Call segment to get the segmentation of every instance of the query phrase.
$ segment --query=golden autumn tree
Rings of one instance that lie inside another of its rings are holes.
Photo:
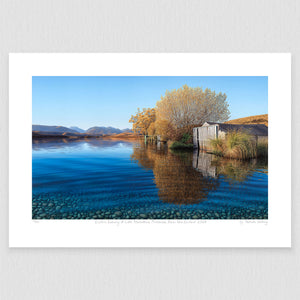
[[[156,127],[155,122],[152,122],[148,128],[148,135],[152,136],[156,135]]]
[[[175,132],[175,131],[172,125],[169,121],[161,119],[157,119],[154,124],[155,126],[155,131],[156,135],[160,135],[162,140],[164,141],[170,138],[173,139]]]
[[[154,130],[154,125],[151,125],[155,122],[156,118],[156,112],[154,108],[144,108],[141,110],[138,108],[136,115],[132,115],[129,121],[131,123],[133,123],[133,130],[136,134],[137,133],[145,135],[148,135],[149,127],[151,131],[152,134]]]
[[[204,90],[199,87],[194,88],[184,85],[183,87],[170,91],[166,91],[166,93],[156,105],[156,114],[157,122],[164,122],[172,126],[175,131],[190,133],[192,133],[192,128],[196,126],[201,126],[205,121],[218,122],[223,122],[229,119],[230,113],[228,107],[227,98],[226,94],[218,93],[209,89]]]

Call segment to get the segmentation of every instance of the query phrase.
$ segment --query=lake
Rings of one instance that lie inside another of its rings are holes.
[[[137,141],[128,141],[96,139],[74,140],[64,139],[60,140],[33,140],[32,151],[32,219],[39,219],[268,219],[268,168],[266,160],[253,160],[244,162],[219,158],[213,155],[196,150],[191,152],[177,151],[172,151],[163,144],[155,145]]]

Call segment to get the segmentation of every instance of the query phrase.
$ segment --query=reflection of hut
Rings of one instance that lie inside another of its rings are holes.
[[[247,133],[255,138],[257,142],[266,141],[268,137],[268,127],[262,124],[253,124],[249,125],[239,124],[227,124],[221,123],[205,122],[202,127],[197,127],[193,129],[193,143],[195,148],[210,150],[210,140],[217,138],[225,138],[227,132],[232,131],[242,131]]]
[[[214,177],[214,179],[217,175],[216,167],[211,165],[212,161],[213,155],[204,152],[200,152],[196,150],[193,154],[193,168],[200,172],[201,172],[204,177]]]

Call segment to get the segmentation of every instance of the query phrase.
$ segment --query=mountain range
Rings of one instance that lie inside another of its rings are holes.
[[[32,131],[47,132],[66,133],[64,132],[73,133],[77,133],[79,132],[72,129],[62,126],[57,126],[39,125],[32,125]]]
[[[86,131],[85,130],[80,128],[76,126],[71,126],[70,129],[74,130],[80,133],[85,133]]]
[[[97,126],[89,128],[86,132],[88,134],[94,135],[105,134],[111,135],[112,134],[117,134],[125,132],[127,132],[131,131],[130,129],[126,129],[122,130],[117,128],[111,127],[100,127]]]
[[[128,128],[122,130],[118,128],[110,127],[97,127],[99,126],[92,127],[86,130],[84,130],[78,127],[74,126],[70,127],[70,128],[62,126],[58,126],[38,125],[32,125],[32,131],[39,132],[48,132],[61,134],[66,133],[78,134],[99,135],[106,135],[119,134],[125,132],[132,132],[132,130]]]

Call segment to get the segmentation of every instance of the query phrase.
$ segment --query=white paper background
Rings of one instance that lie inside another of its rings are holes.
[[[9,65],[9,189],[9,247],[16,247],[291,247],[291,193],[290,189],[291,173],[291,102],[291,54],[180,54],[151,54],[135,53],[127,54],[18,54],[10,54]],[[47,220],[42,221],[32,220],[32,193],[31,186],[32,146],[31,142],[32,130],[32,76],[55,76],[61,76],[159,76],[224,76],[268,76],[268,107],[269,119],[268,137],[269,151],[268,162],[269,166],[268,189],[268,221],[256,221],[256,223],[236,220],[210,220],[206,222],[173,223],[153,221],[146,225],[141,221],[131,224],[119,222],[96,222],[92,220]],[[285,142],[284,162],[277,162],[282,156],[282,140],[278,137],[283,137]],[[284,98],[285,105],[281,105]]]
[[[300,230],[299,178],[297,154],[299,150],[299,108],[300,87],[297,80],[299,69],[300,43],[299,39],[300,17],[298,0],[241,1],[237,0],[185,1],[164,0],[144,1],[93,1],[59,0],[37,1],[1,0],[0,5],[0,138],[1,142],[0,155],[0,223],[0,299],[85,299],[90,298],[115,299],[298,299],[300,294],[299,276],[300,264],[299,241]],[[293,142],[292,197],[292,249],[65,249],[8,249],[8,52],[172,52],[292,52],[292,58]]]

